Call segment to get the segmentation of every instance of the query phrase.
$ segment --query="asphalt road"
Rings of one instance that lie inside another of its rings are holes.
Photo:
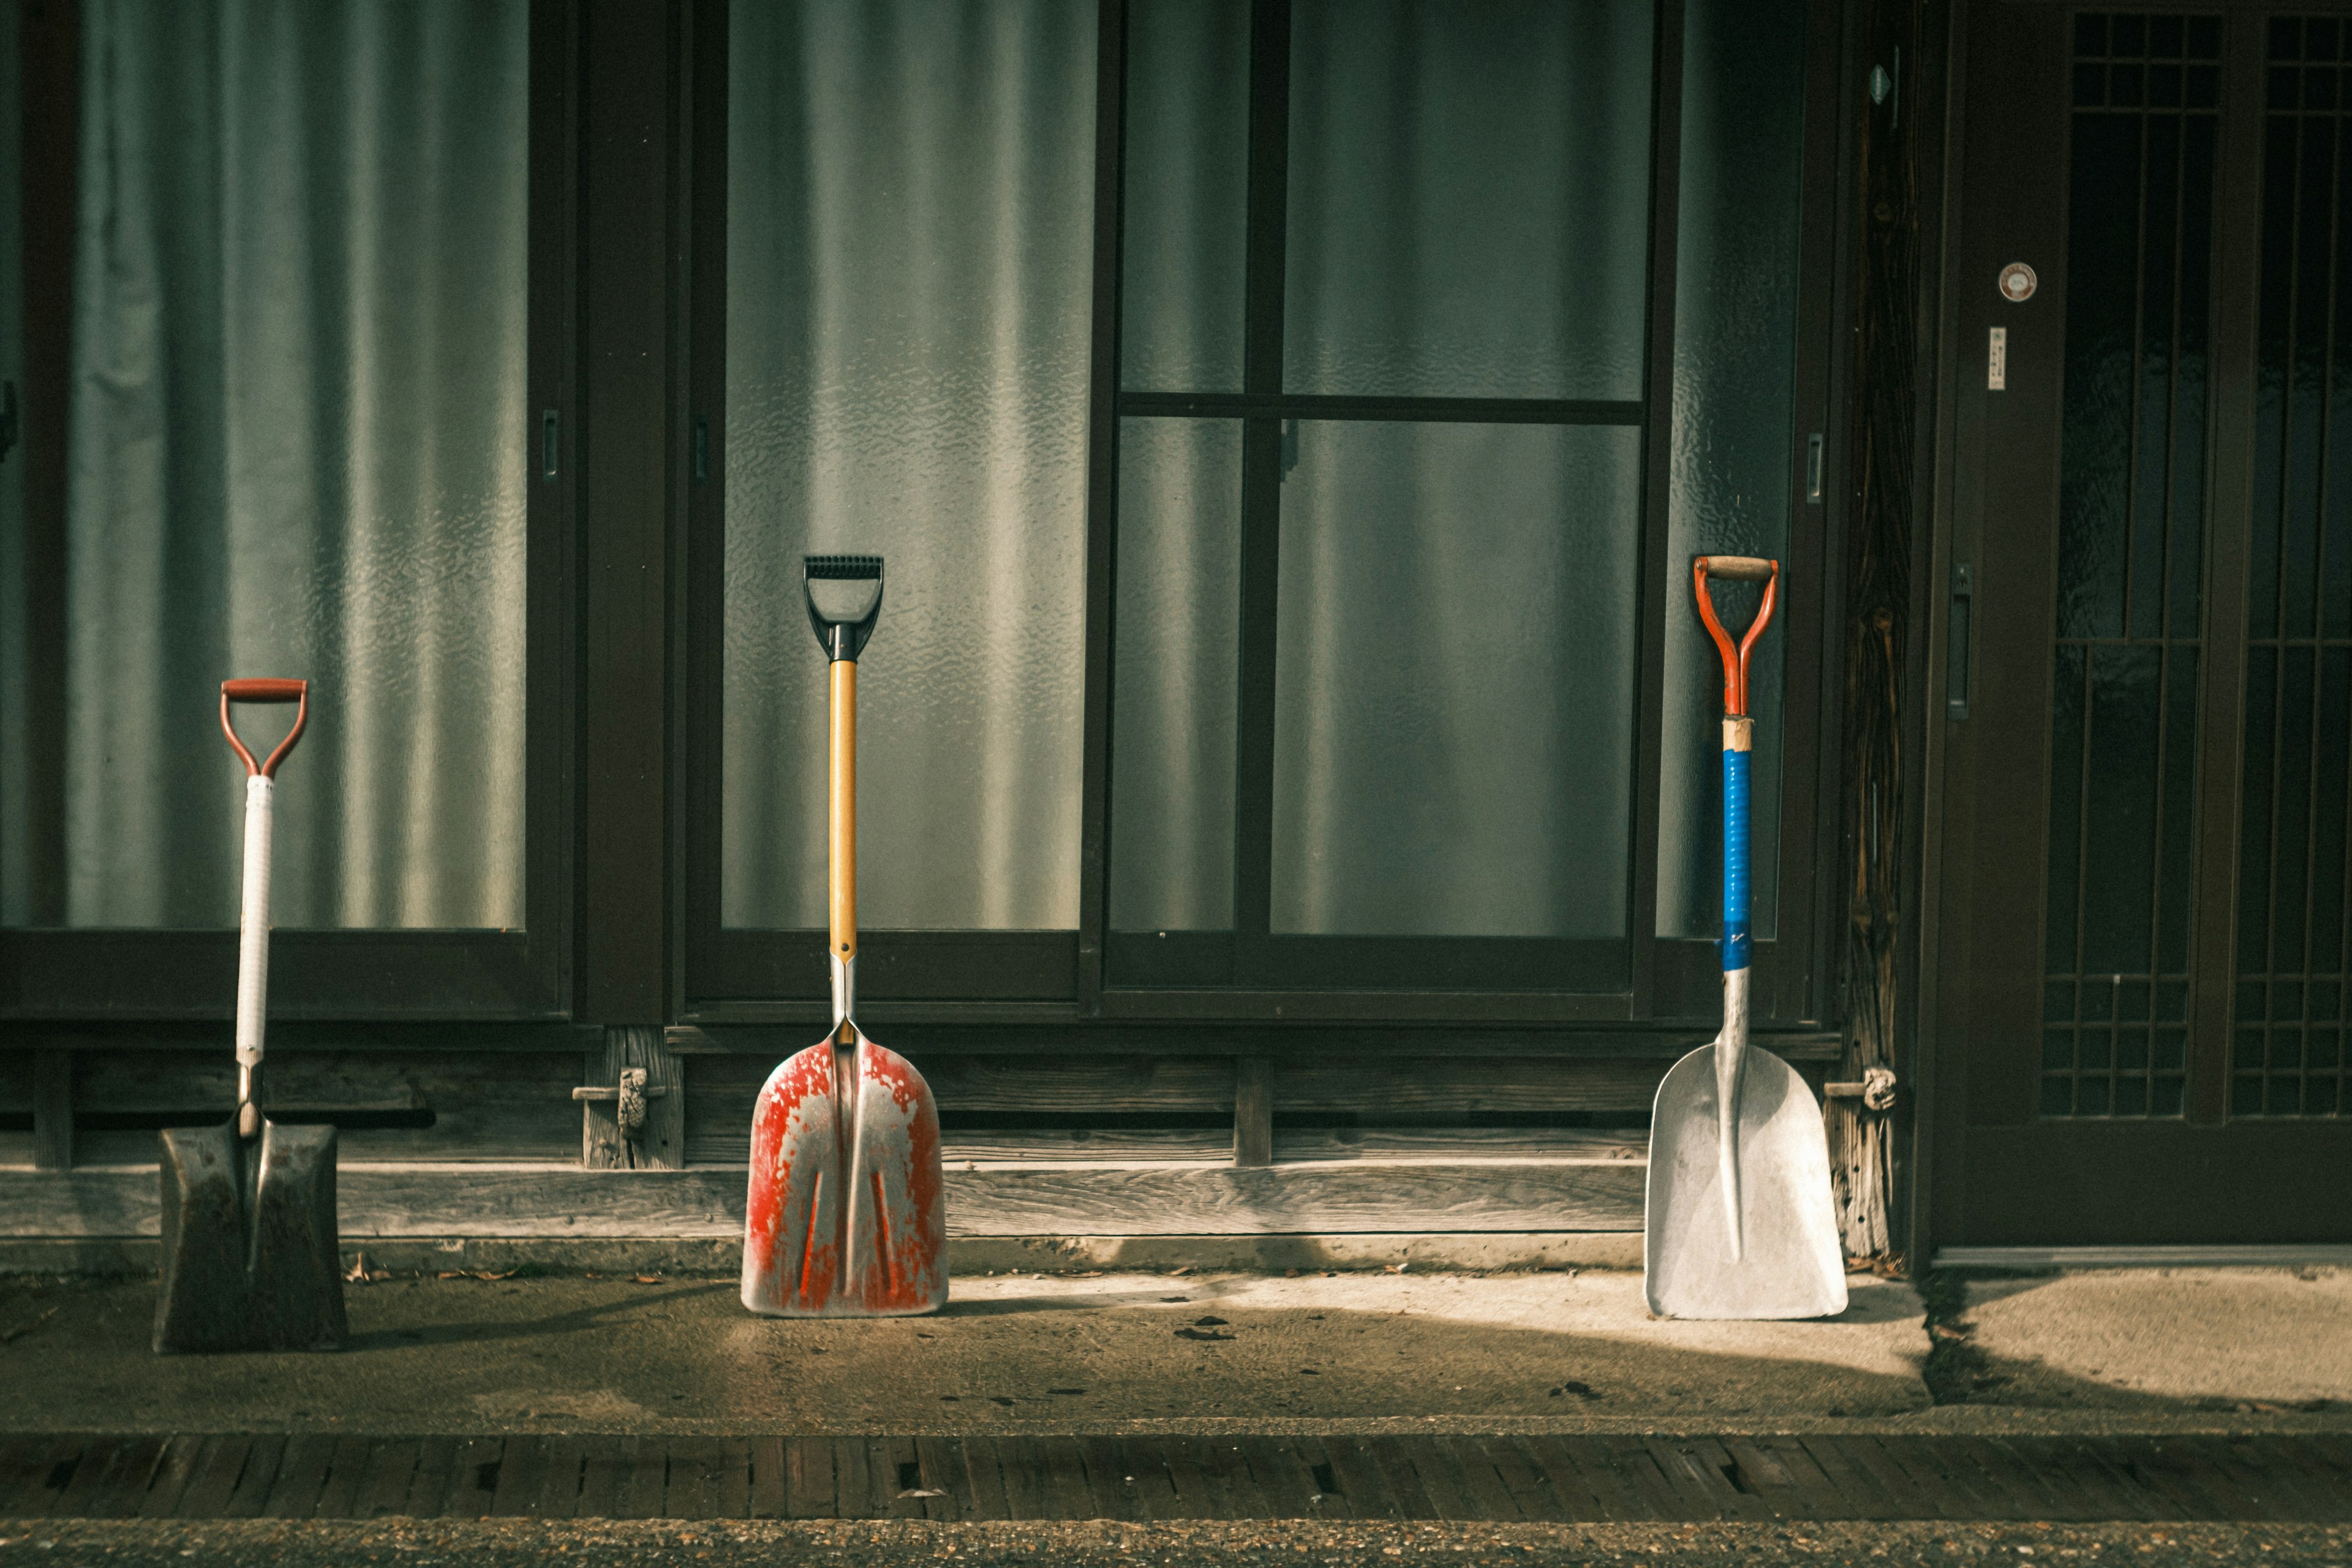
[[[707,1568],[808,1563],[849,1568],[932,1563],[986,1568],[1262,1568],[1273,1564],[1453,1564],[1466,1568],[1583,1563],[1739,1564],[1744,1568],[1832,1563],[1966,1564],[2131,1563],[2135,1568],[2210,1563],[2352,1563],[2352,1531],[2340,1526],[1940,1524],[1508,1526],[1267,1523],[1008,1525],[698,1523],[541,1524],[523,1521],[355,1524],[245,1521],[183,1526],[148,1522],[78,1521],[0,1530],[0,1564],[105,1564],[111,1568],[348,1568],[365,1563],[397,1568],[511,1568],[552,1563],[605,1568],[654,1563]]]

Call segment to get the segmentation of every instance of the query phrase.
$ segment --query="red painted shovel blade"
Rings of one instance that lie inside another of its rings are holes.
[[[858,1049],[854,1117],[836,1103],[834,1047],[827,1040],[797,1054],[777,1068],[757,1099],[752,1132],[741,1300],[753,1312],[779,1316],[897,1316],[935,1311],[947,1300],[944,1200],[937,1110],[926,1082],[906,1059],[865,1039]]]

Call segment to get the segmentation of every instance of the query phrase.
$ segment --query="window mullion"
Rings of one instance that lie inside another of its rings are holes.
[[[1255,416],[1244,422],[1243,512],[1235,809],[1234,983],[1275,984],[1269,960],[1278,600],[1282,421]],[[1256,0],[1253,5],[1244,392],[1276,397],[1282,392],[1288,147],[1290,0]]]

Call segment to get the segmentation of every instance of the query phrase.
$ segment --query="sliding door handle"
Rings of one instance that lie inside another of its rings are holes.
[[[1970,565],[1954,564],[1949,611],[1947,678],[1948,692],[1948,718],[1955,721],[1969,719],[1973,581]]]

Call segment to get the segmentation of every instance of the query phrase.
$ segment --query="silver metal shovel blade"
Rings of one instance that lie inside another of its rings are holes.
[[[1688,1053],[1665,1075],[1655,1098],[1647,1178],[1645,1290],[1650,1310],[1664,1317],[1703,1320],[1803,1319],[1835,1315],[1848,1305],[1844,1265],[1832,1207],[1826,1136],[1819,1103],[1800,1076],[1783,1059],[1750,1042],[1741,1053],[1734,1141],[1727,1144],[1718,1113],[1717,1045]],[[1727,1198],[1736,1196],[1739,1246],[1735,1254]],[[1727,1194],[1726,1167],[1736,1172]]]

